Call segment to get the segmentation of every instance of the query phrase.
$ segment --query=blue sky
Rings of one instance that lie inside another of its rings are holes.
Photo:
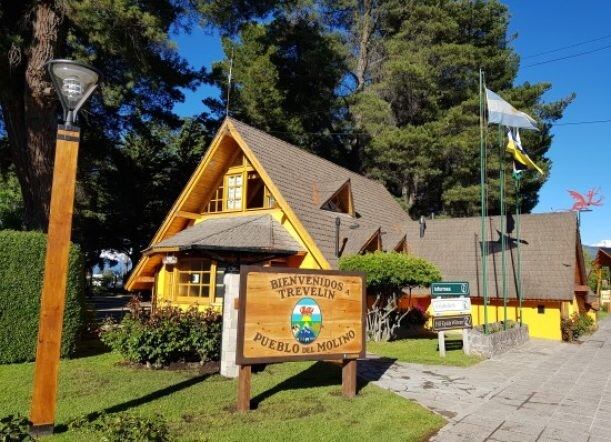
[[[531,67],[527,65],[611,45],[611,3],[605,0],[567,1],[540,0],[536,1],[506,0],[512,16],[510,31],[519,35],[512,44],[523,59],[517,82],[550,82],[554,86],[545,98],[551,100],[566,96],[573,92],[577,94],[576,100],[568,109],[559,124],[597,120],[611,120],[611,48],[583,56]],[[611,244],[611,122],[600,124],[568,125],[555,127],[553,144],[548,155],[554,163],[550,176],[540,193],[540,201],[534,212],[568,209],[573,204],[566,189],[574,189],[583,193],[593,187],[599,187],[605,198],[605,204],[582,216],[581,234],[584,244],[594,244],[607,240]],[[196,28],[190,35],[179,35],[174,37],[180,52],[195,68],[210,67],[214,61],[223,59],[219,35]],[[199,113],[203,110],[202,99],[212,95],[218,96],[219,91],[206,85],[194,92],[186,91],[186,101],[175,106],[176,113],[187,116]],[[592,43],[537,57],[531,55],[608,35],[609,37]]]

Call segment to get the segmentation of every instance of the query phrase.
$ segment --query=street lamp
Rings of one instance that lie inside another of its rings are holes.
[[[70,243],[80,131],[76,125],[78,111],[96,88],[100,75],[97,70],[81,63],[69,60],[52,60],[47,63],[48,70],[63,107],[64,124],[58,124],[52,186],[43,285],[41,296],[41,305],[31,412],[32,432],[37,435],[49,434],[53,432],[55,417],[58,371],[59,367]]]
[[[70,60],[59,59],[48,61],[47,66],[51,79],[59,97],[63,110],[64,124],[71,127],[77,120],[77,114],[79,110],[96,88],[100,74],[98,70],[94,68],[84,64]]]

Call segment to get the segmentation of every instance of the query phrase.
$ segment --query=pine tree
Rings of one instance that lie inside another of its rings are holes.
[[[551,146],[550,123],[561,117],[572,96],[556,102],[544,103],[541,96],[552,86],[548,84],[525,84],[514,87],[520,59],[509,44],[508,28],[509,16],[506,6],[497,1],[481,1],[458,0],[441,2],[432,0],[394,1],[385,2],[379,31],[383,42],[382,62],[370,68],[368,85],[356,97],[352,110],[368,133],[370,141],[364,149],[363,171],[381,179],[399,196],[413,217],[433,212],[453,216],[476,215],[479,210],[479,184],[478,71],[482,67],[489,88],[499,92],[515,106],[536,116],[541,123],[541,132],[524,134],[523,140],[534,160],[548,171],[552,163],[544,156]],[[497,129],[491,125],[488,138],[490,191],[490,213],[498,213],[498,170],[499,166]],[[522,210],[529,211],[536,205],[538,192],[546,179],[529,173],[522,185]],[[510,163],[505,157],[506,175],[510,176]]]

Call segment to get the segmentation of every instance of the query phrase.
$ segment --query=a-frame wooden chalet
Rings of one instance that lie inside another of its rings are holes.
[[[440,219],[426,221],[426,228],[411,220],[381,183],[366,178],[236,120],[226,118],[203,158],[134,269],[126,285],[129,291],[152,291],[154,302],[186,307],[194,305],[222,309],[225,273],[236,270],[240,264],[257,264],[308,269],[335,269],[340,256],[378,250],[409,252],[439,266],[444,279],[470,281],[474,324],[483,322],[480,261],[479,218]],[[517,241],[511,227],[508,234],[507,267],[509,318],[517,321],[519,313],[530,328],[531,336],[561,340],[561,320],[575,313],[586,313],[593,316],[598,304],[586,285],[585,268],[576,216],[569,213],[523,215],[520,234],[521,278],[517,277],[518,259]],[[488,221],[489,271],[489,297],[488,318],[493,321],[502,320],[504,313],[501,288],[499,217],[490,217]],[[409,297],[409,302],[427,310],[430,300],[427,290]],[[522,284],[522,309],[518,309],[517,282]]]
[[[227,269],[250,263],[311,269],[334,269],[341,255],[377,250],[404,250],[406,246],[405,227],[410,219],[381,183],[366,178],[236,120],[226,118],[203,158],[134,269],[126,285],[129,291],[151,290],[156,303],[168,302],[174,305],[185,306],[193,305],[221,307],[224,292],[223,276]]]

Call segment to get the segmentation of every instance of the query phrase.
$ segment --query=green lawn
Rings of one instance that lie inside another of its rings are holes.
[[[449,365],[467,367],[483,360],[476,356],[469,356],[465,355],[462,349],[448,349],[453,347],[448,341],[461,339],[460,335],[446,337],[446,357],[443,358],[439,356],[438,347],[438,339],[435,337],[423,337],[402,339],[389,342],[367,342],[367,351],[382,356],[405,362],[439,365]]]
[[[257,404],[256,410],[243,414],[235,412],[236,382],[216,375],[198,376],[192,372],[181,372],[138,370],[115,365],[121,360],[116,353],[99,355],[64,361],[61,365],[57,424],[61,427],[75,418],[102,411],[109,413],[127,411],[142,415],[162,414],[169,423],[174,440],[206,441],[231,440],[240,441],[277,440],[288,441],[321,440],[327,441],[354,440],[423,441],[444,425],[444,420],[415,403],[372,385],[364,386],[357,397],[349,401],[340,395],[340,367],[323,363],[288,363],[268,366],[264,371],[253,375],[252,386],[253,402]],[[33,363],[0,366],[0,417],[16,413],[27,415],[30,401]],[[66,430],[47,439],[51,441],[69,440],[74,441],[91,440],[91,435]]]
[[[603,320],[607,318],[609,314],[606,310],[602,309],[598,311],[598,321]]]

